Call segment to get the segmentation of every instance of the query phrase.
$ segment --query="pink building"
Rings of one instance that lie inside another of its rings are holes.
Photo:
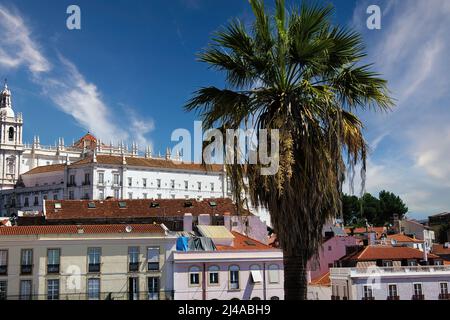
[[[284,290],[283,255],[281,251],[234,231],[230,232],[225,226],[205,226],[198,226],[199,233],[205,238],[211,239],[215,246],[215,250],[183,251],[177,251],[173,253],[174,295],[174,300],[230,300],[234,299],[245,300],[278,300],[284,298]]]
[[[332,267],[334,262],[338,260],[346,255],[346,248],[349,247],[355,246],[358,244],[358,240],[352,236],[333,236],[324,241],[320,250],[318,258],[312,259],[309,263],[309,267],[308,269],[310,274],[309,279],[311,280],[315,280],[329,272],[330,267]]]

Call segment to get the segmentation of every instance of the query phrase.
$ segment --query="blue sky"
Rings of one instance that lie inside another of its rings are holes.
[[[196,115],[183,112],[182,107],[196,88],[208,85],[223,86],[222,76],[196,61],[195,56],[207,44],[211,34],[232,17],[238,17],[249,23],[252,17],[247,0],[105,1],[24,0],[0,1],[0,77],[7,77],[12,92],[15,111],[23,112],[25,121],[24,140],[30,142],[35,134],[39,134],[41,143],[54,144],[58,137],[64,137],[67,144],[89,130],[105,140],[137,141],[142,149],[148,143],[156,153],[174,145],[170,140],[171,131],[178,128],[192,129]],[[409,205],[412,217],[421,218],[431,213],[447,210],[450,205],[450,125],[449,97],[450,69],[448,55],[450,43],[450,0],[347,1],[335,0],[336,10],[335,21],[359,30],[365,38],[369,55],[367,62],[375,62],[375,68],[387,78],[397,102],[396,110],[388,114],[364,113],[360,115],[366,122],[366,135],[372,147],[367,176],[367,190],[376,194],[382,189],[391,190],[401,195]],[[366,7],[371,4],[378,4],[383,12],[381,30],[370,31],[366,27]],[[81,30],[67,30],[66,25],[66,8],[72,3],[80,6],[82,15]]]

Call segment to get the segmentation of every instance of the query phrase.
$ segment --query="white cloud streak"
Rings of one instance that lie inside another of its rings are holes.
[[[371,136],[375,137],[371,144],[375,146],[369,162],[367,177],[367,191],[375,193],[383,189],[391,190],[403,196],[410,208],[412,216],[423,217],[436,212],[449,209],[450,205],[450,161],[450,91],[450,60],[447,55],[450,50],[450,1],[444,0],[423,1],[419,0],[398,1],[376,1],[384,13],[382,20],[382,31],[370,31],[365,28],[365,8],[374,1],[361,3],[355,10],[353,18],[353,25],[361,30],[369,44],[369,57],[375,58],[376,69],[384,74],[397,101],[397,105],[392,113],[379,115],[363,115],[367,129]],[[379,149],[386,139],[390,151]]]
[[[0,6],[0,35],[2,39],[0,50],[0,67],[7,69],[25,67],[33,75],[32,80],[39,85],[44,93],[61,111],[73,117],[79,126],[91,132],[104,141],[136,141],[144,146],[152,143],[146,136],[153,130],[154,126],[151,120],[144,121],[138,118],[132,108],[127,108],[129,119],[123,117],[119,119],[108,105],[103,101],[100,91],[96,85],[88,81],[79,71],[76,65],[58,53],[58,59],[51,64],[39,46],[33,39],[30,30],[17,10],[13,10]]]

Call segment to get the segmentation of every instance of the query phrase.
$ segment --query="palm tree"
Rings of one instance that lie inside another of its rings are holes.
[[[278,129],[280,138],[279,147],[279,169],[275,175],[260,175],[261,164],[226,165],[238,203],[247,199],[255,206],[261,206],[269,210],[272,224],[278,236],[284,255],[285,299],[306,299],[306,268],[308,260],[317,254],[322,240],[322,229],[325,222],[341,213],[341,190],[344,179],[354,175],[356,165],[360,164],[364,175],[367,147],[363,134],[363,124],[354,113],[360,109],[389,110],[393,104],[385,81],[372,71],[372,65],[363,64],[362,59],[366,56],[362,39],[358,33],[332,24],[333,7],[329,6],[303,4],[287,12],[284,0],[276,0],[274,13],[265,12],[263,0],[250,0],[255,19],[251,27],[236,19],[215,34],[210,45],[200,54],[200,61],[208,63],[212,68],[225,72],[227,87],[223,89],[212,87],[201,88],[185,106],[185,110],[198,112],[202,116],[204,128],[209,128],[215,125],[222,129],[252,126],[258,132],[262,129]]]

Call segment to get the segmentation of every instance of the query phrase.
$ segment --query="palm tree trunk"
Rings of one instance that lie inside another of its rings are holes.
[[[307,272],[306,268],[307,264],[307,260],[305,256],[300,254],[295,255],[289,254],[286,251],[284,254],[284,282],[285,300],[306,300],[307,296]]]

